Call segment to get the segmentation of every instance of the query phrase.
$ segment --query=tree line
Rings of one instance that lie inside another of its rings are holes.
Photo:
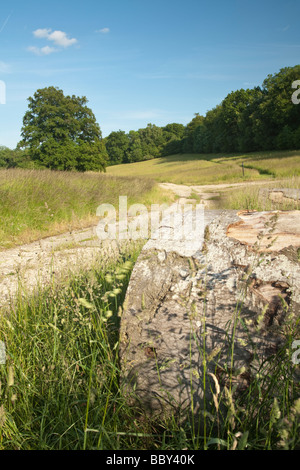
[[[291,84],[300,79],[300,66],[282,68],[277,74],[269,75],[263,82],[262,87],[258,86],[252,89],[242,89],[229,93],[222,102],[203,116],[197,113],[188,125],[171,124],[161,128],[151,125],[145,129],[127,134],[122,131],[111,133],[106,139],[106,146],[109,157],[110,164],[125,163],[174,154],[187,153],[217,153],[248,152],[270,150],[285,150],[300,149],[300,106],[292,102],[293,89]],[[134,152],[138,147],[138,153]]]
[[[278,73],[267,76],[262,85],[249,89],[242,89],[229,93],[222,102],[203,116],[197,113],[187,125],[172,123],[162,127],[149,123],[146,128],[127,132],[120,130],[112,132],[106,138],[102,138],[101,130],[92,111],[87,105],[86,97],[65,96],[62,90],[52,87],[39,90],[29,100],[28,109],[23,119],[22,138],[16,149],[12,150],[0,146],[0,167],[48,168],[61,170],[94,171],[104,171],[106,166],[141,161],[181,153],[224,153],[300,149],[300,107],[299,100],[292,100],[292,95],[300,96],[300,91],[293,91],[293,84],[298,84],[300,79],[300,64],[293,67],[282,68]]]
[[[175,123],[169,124],[164,127],[159,127],[151,123],[145,128],[140,129],[137,131],[131,131],[127,134],[121,130],[112,132],[108,137],[104,139],[110,165],[135,162],[147,160],[163,156],[181,152],[181,142],[185,133],[185,125]]]

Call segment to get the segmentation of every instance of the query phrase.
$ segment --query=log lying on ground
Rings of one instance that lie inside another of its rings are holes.
[[[144,247],[134,268],[127,292],[121,321],[120,352],[122,374],[121,382],[133,403],[152,413],[167,414],[174,411],[189,409],[196,414],[209,403],[216,378],[220,386],[226,385],[229,379],[234,381],[237,392],[246,389],[257,372],[260,363],[277,352],[282,344],[283,338],[281,332],[284,322],[292,321],[300,315],[300,219],[298,211],[286,212],[240,212],[226,211],[205,211],[204,223],[198,236],[191,240],[174,240],[170,236],[163,237],[163,232],[170,229],[170,223],[161,223],[159,238],[149,240]]]
[[[242,211],[237,214],[241,220],[229,225],[227,229],[227,236],[235,239],[245,244],[252,249],[258,250],[264,252],[278,252],[290,246],[296,247],[300,247],[300,231],[298,231],[300,220],[300,215],[299,211],[273,212],[256,212]]]

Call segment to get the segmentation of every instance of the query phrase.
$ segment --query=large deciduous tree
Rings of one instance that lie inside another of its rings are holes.
[[[19,148],[24,148],[35,163],[39,166],[57,170],[100,171],[105,170],[107,155],[100,128],[92,111],[87,105],[88,101],[86,97],[65,96],[62,90],[55,86],[37,90],[33,97],[28,97],[29,105],[23,119],[23,126],[21,130],[22,140],[18,143]]]

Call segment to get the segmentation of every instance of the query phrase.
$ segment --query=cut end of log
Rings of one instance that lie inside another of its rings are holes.
[[[251,250],[255,249],[260,252],[277,252],[291,246],[296,248],[300,248],[300,212],[296,210],[294,211],[273,211],[269,212],[241,211],[236,214],[241,220],[232,224],[227,227],[227,236],[238,241],[246,246]]]

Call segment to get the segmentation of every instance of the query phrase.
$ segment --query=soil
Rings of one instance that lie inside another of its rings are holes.
[[[89,268],[102,254],[112,253],[117,248],[111,243],[108,245],[98,239],[96,232],[96,227],[91,227],[86,229],[69,232],[61,235],[45,238],[32,243],[5,250],[0,253],[0,307],[10,304],[18,293],[30,293],[40,286],[45,286],[58,281],[64,277],[68,277],[70,273],[75,273],[82,268]]]
[[[200,199],[200,203],[204,204],[205,208],[213,209],[217,208],[217,205],[215,199],[220,197],[223,192],[230,190],[234,188],[239,188],[245,186],[244,182],[239,183],[214,184],[206,185],[195,185],[191,186],[174,184],[175,183],[161,183],[160,186],[164,189],[171,191],[179,197],[179,203],[183,204],[190,203],[196,201],[191,197],[194,193]],[[270,184],[270,180],[266,181],[260,181],[246,182],[247,186],[251,185],[259,185]]]

